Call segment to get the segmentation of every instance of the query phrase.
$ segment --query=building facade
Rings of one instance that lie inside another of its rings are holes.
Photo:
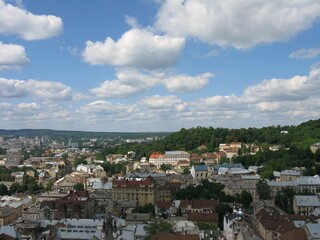
[[[144,180],[114,180],[112,184],[112,200],[117,202],[118,201],[125,200],[136,201],[137,205],[139,206],[143,206],[147,204],[155,204],[157,197],[157,185],[153,178],[149,176],[149,177]]]

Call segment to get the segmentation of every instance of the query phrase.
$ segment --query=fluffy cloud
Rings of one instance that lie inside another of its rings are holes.
[[[171,67],[176,64],[181,54],[185,42],[183,38],[177,37],[171,37],[152,34],[149,30],[134,28],[124,33],[118,41],[115,41],[109,37],[103,42],[99,42],[86,41],[86,47],[83,52],[83,60],[93,65],[103,65],[124,66],[147,69],[155,69]]]
[[[292,52],[289,56],[289,57],[294,58],[307,59],[316,57],[320,55],[320,48],[313,48],[309,49],[302,49]]]
[[[279,79],[275,78],[268,80],[264,80],[259,84],[252,86],[248,87],[244,92],[244,97],[250,102],[255,102],[268,100],[271,101],[292,101],[303,100],[315,95],[319,95],[320,83],[320,68],[315,67],[311,69],[311,70],[308,76],[295,76],[290,79]]]
[[[148,97],[141,100],[140,103],[142,105],[148,108],[153,109],[173,109],[182,110],[181,108],[184,104],[182,100],[181,99],[177,97],[172,95],[168,96],[164,96],[156,95],[154,96]]]
[[[242,0],[237,1],[227,0],[165,0],[158,12],[156,26],[170,35],[175,36],[185,37],[189,36],[197,38],[204,42],[217,45],[224,47],[233,47],[239,49],[247,49],[262,44],[285,40],[310,27],[320,16],[320,2],[312,0],[296,1],[256,0],[252,1]]]
[[[0,78],[0,86],[1,84],[0,93],[0,97],[5,98],[18,98],[29,97],[38,98],[44,100],[72,100],[72,93],[71,88],[62,83],[58,82],[47,81],[25,80],[27,81],[10,79]]]
[[[4,44],[0,41],[0,70],[13,69],[21,67],[23,65],[28,63],[29,61],[26,54],[24,47],[20,46],[21,45],[9,44]]]
[[[62,31],[63,25],[61,18],[51,15],[35,15],[23,9],[14,6],[10,4],[6,4],[3,0],[0,0],[0,33],[5,34],[15,34],[22,38],[26,40],[36,40],[49,38],[58,35]]]
[[[210,73],[205,73],[198,76],[192,76],[182,75],[172,76],[166,79],[165,84],[167,88],[170,92],[190,92],[199,90],[205,87],[208,83],[210,78],[214,77],[214,74]]]
[[[117,98],[126,97],[150,90],[158,85],[164,85],[168,90],[168,91],[176,93],[196,91],[201,89],[205,87],[208,83],[210,78],[211,78],[215,75],[211,73],[205,73],[197,76],[181,75],[177,75],[171,74],[164,72],[143,72],[133,69],[121,69],[116,74],[116,79],[110,81],[106,81],[102,83],[99,87],[91,89],[91,93],[92,93],[98,97]]]
[[[148,91],[161,82],[160,78],[163,74],[144,74],[136,70],[130,69],[131,70],[121,70],[116,73],[116,79],[111,81],[106,81],[100,86],[96,88],[91,89],[91,92],[98,97],[127,97],[144,91]]]

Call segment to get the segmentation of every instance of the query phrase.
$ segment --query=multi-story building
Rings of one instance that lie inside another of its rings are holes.
[[[20,164],[22,160],[22,150],[20,149],[10,149],[6,151],[6,166],[16,166]]]
[[[272,196],[275,196],[278,191],[280,191],[285,188],[290,187],[299,192],[308,191],[315,194],[320,192],[320,177],[318,176],[303,176],[305,177],[300,177],[294,180],[290,181],[268,181],[267,183],[270,188],[271,188]]]
[[[45,219],[52,219],[73,218],[77,218],[75,219],[84,218],[92,218],[94,211],[94,200],[90,198],[87,191],[81,191],[79,192],[73,192],[67,197],[55,200],[44,201],[40,203],[40,208],[43,210]]]
[[[149,158],[149,163],[151,163],[160,168],[162,164],[170,164],[174,166],[176,166],[177,165],[179,161],[181,161],[185,160],[190,161],[190,155],[188,152],[182,151],[166,151],[165,154],[163,154],[156,152],[151,154]]]
[[[129,179],[122,180],[114,180],[112,183],[112,201],[129,200],[136,201],[138,206],[143,206],[147,204],[155,204],[157,197],[157,185],[155,181],[152,177],[148,176],[145,180],[127,180]]]
[[[2,206],[4,207],[0,207],[0,227],[7,225],[15,221],[18,217],[18,216],[15,209],[11,207],[7,206]]]
[[[293,209],[296,214],[304,215],[308,216],[311,215],[316,208],[320,207],[320,201],[318,197],[319,196],[313,195],[308,196],[302,195],[295,195],[293,201]]]
[[[274,171],[273,174],[274,172],[274,177],[275,177],[277,181],[291,181],[296,179],[302,176],[302,175],[301,171],[293,170],[284,170],[280,172],[278,172]]]

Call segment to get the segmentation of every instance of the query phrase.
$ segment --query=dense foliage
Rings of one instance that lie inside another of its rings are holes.
[[[197,153],[217,151],[220,143],[228,143],[236,141],[260,146],[262,149],[271,145],[279,145],[284,148],[293,148],[300,149],[303,151],[307,151],[312,143],[320,142],[320,120],[311,120],[296,126],[274,126],[259,128],[244,128],[236,129],[205,127],[198,127],[187,129],[183,128],[179,131],[171,134],[159,140],[148,143],[137,143],[123,144],[111,147],[104,147],[100,149],[103,156],[115,153],[125,153],[129,151],[137,152],[136,159],[140,159],[143,157],[149,157],[153,151],[164,152],[170,150],[183,150]],[[206,146],[206,148],[202,150],[197,149],[202,145]]]

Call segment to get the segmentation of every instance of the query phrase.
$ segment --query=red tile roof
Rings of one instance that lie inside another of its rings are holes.
[[[203,222],[207,222],[218,223],[218,213],[203,213],[195,212],[192,212],[188,213],[188,220],[192,221]]]
[[[189,235],[175,234],[171,234],[163,232],[155,234],[151,238],[151,240],[200,240],[200,238],[198,234]]]
[[[150,159],[152,159],[165,158],[165,154],[162,154],[158,152],[155,152],[151,154],[149,158]]]

